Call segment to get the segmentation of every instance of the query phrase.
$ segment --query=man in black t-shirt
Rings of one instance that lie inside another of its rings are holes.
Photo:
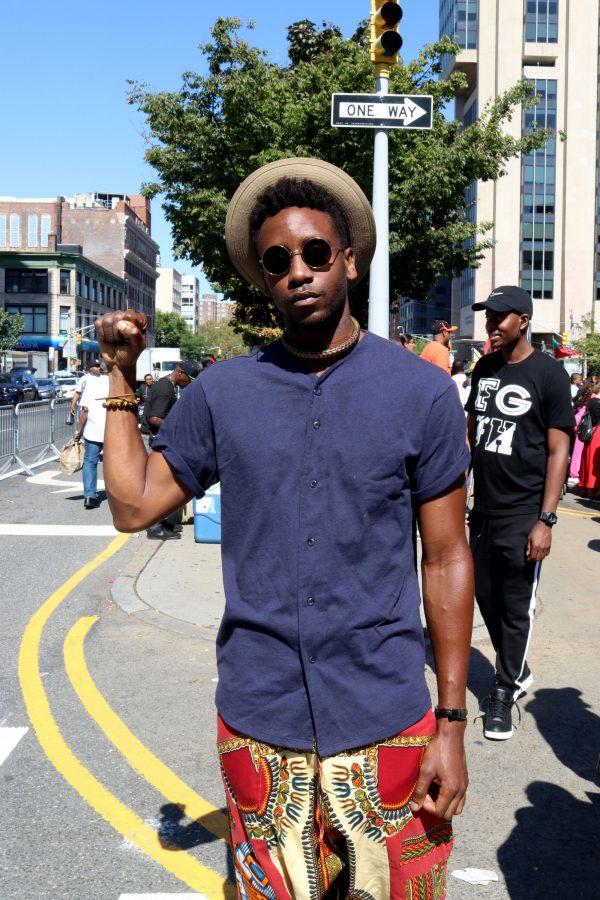
[[[168,414],[177,401],[177,388],[184,388],[188,385],[198,376],[202,369],[200,364],[192,360],[184,360],[179,363],[173,371],[153,385],[147,395],[140,427],[141,432],[148,437],[148,444],[150,448]],[[181,528],[177,523],[180,519],[180,514],[176,513],[147,530],[147,537],[154,540],[160,540],[179,539]]]
[[[493,351],[480,359],[473,372],[470,395],[466,406],[474,476],[474,507],[470,521],[471,546],[475,565],[476,598],[496,652],[495,680],[485,715],[483,732],[487,738],[501,740],[512,737],[512,705],[534,681],[526,661],[531,637],[541,562],[550,553],[553,526],[567,468],[570,429],[574,426],[569,377],[557,361],[531,347],[526,337],[533,311],[532,297],[519,287],[505,286],[495,289],[486,301],[474,304],[472,309],[486,312],[486,328]]]

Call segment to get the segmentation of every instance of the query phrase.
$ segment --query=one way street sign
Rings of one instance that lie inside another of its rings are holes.
[[[390,128],[428,130],[433,127],[433,97],[424,95],[380,95],[358,94],[336,94],[332,94],[332,108],[331,125],[335,127]]]

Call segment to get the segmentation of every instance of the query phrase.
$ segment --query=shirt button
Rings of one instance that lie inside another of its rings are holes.
[[[319,429],[320,427],[320,421],[318,420],[314,420],[313,423],[313,428],[315,429]]]
[[[308,547],[312,547],[314,546],[316,542],[314,538],[312,538],[312,537],[308,539],[307,542]]]
[[[315,604],[315,600],[313,597],[309,597],[307,600],[307,604],[308,606],[312,606]]]
[[[315,488],[316,487],[318,482],[314,479],[310,481],[310,486],[311,488]]]
[[[314,388],[313,393],[318,396],[321,395],[321,388],[318,386]]]
[[[316,657],[312,656],[309,657],[309,662],[312,664],[316,663]]]

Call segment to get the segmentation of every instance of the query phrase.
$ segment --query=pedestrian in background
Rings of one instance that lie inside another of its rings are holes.
[[[83,392],[85,388],[86,382],[89,378],[95,378],[102,374],[102,368],[99,360],[92,360],[88,365],[88,371],[79,378],[76,385],[74,393],[71,399],[69,414],[69,424],[73,424],[81,398]]]
[[[470,394],[469,380],[465,372],[465,362],[456,359],[452,364],[451,372],[451,376],[457,387],[462,406],[465,407]]]
[[[582,373],[572,373],[570,377],[571,385],[571,395],[574,402],[579,391],[582,386],[584,381]]]
[[[412,352],[416,352],[416,344],[415,339],[413,335],[409,333],[404,333],[399,335],[398,340],[394,342],[408,350]]]
[[[568,486],[573,487],[579,484],[581,462],[584,446],[578,435],[578,431],[579,425],[587,409],[587,403],[591,395],[591,390],[589,390],[591,383],[591,379],[587,379],[584,384],[582,375],[579,375],[579,380],[574,382],[574,377],[572,374],[571,379],[571,392],[573,396],[573,388],[575,388],[575,394],[573,398],[573,404],[575,415],[575,425],[571,435],[571,447],[569,469]]]
[[[591,418],[592,432],[591,440],[583,444],[579,477],[579,488],[581,496],[596,500],[600,498],[600,376],[591,376],[585,393],[586,398],[585,407]]]
[[[546,354],[532,348],[526,337],[534,308],[530,295],[519,287],[505,286],[495,289],[486,301],[472,305],[473,311],[485,310],[486,326],[493,352],[481,358],[475,367],[467,410],[474,476],[474,509],[470,516],[470,541],[474,559],[476,598],[496,653],[495,675],[484,718],[484,736],[491,740],[504,740],[512,737],[512,706],[534,681],[526,660],[531,640],[541,563],[550,554],[553,527],[567,469],[570,431],[574,423],[569,378],[560,364]]]
[[[151,448],[168,414],[175,404],[178,396],[177,388],[182,389],[192,383],[202,370],[202,365],[193,360],[185,360],[178,363],[174,370],[154,384],[148,392],[141,423],[142,434],[146,436],[147,446]],[[154,540],[161,540],[180,539],[180,510],[163,519],[159,524],[147,529],[147,538]]]
[[[450,353],[451,335],[458,330],[456,326],[450,326],[445,320],[436,320],[432,326],[432,332],[433,338],[431,342],[427,343],[420,355],[421,358],[437,366],[449,374],[451,371],[451,358]]]
[[[109,386],[108,376],[103,374],[100,362],[96,360],[89,364],[89,372],[81,379],[80,412],[78,426],[73,439],[80,441],[83,437],[85,450],[82,473],[84,496],[84,508],[88,510],[99,507],[97,488],[97,469],[103,449],[106,410],[103,406],[103,402],[107,398]]]

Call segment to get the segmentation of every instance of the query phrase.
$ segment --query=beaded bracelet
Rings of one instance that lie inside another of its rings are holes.
[[[135,411],[140,403],[140,399],[132,395],[130,395],[119,397],[108,397],[103,404],[103,407],[108,410],[124,410]]]

